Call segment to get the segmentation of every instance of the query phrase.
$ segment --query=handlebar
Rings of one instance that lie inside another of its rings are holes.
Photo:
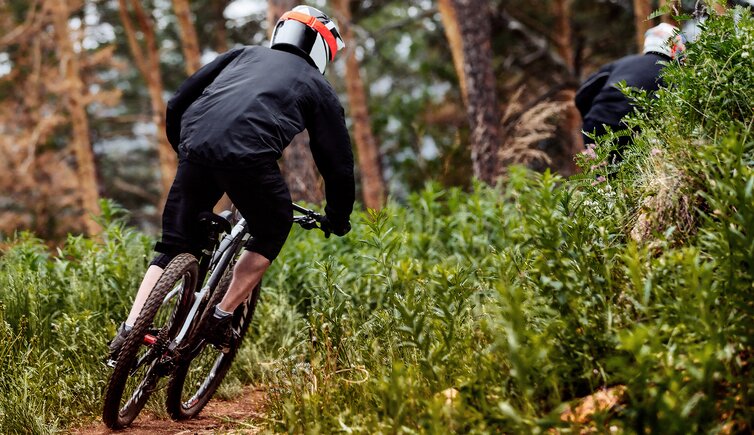
[[[293,209],[301,214],[293,217],[293,223],[300,225],[303,229],[310,230],[316,228],[322,230],[326,237],[330,237],[330,231],[326,224],[322,225],[326,217],[312,210],[307,209],[295,203],[292,203]],[[240,215],[236,216],[237,210],[233,205],[230,210],[224,211],[218,215],[218,218],[223,218],[226,222],[231,222],[235,223],[236,219],[233,217],[240,217]],[[225,232],[230,232],[229,230]]]
[[[304,229],[309,230],[317,228],[323,231],[326,237],[329,237],[330,233],[329,229],[323,227],[322,223],[324,219],[324,216],[314,211],[305,208],[294,203],[292,203],[293,209],[302,214],[293,217],[293,222],[300,225]]]

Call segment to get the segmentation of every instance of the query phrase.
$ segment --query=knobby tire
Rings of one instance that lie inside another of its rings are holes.
[[[248,299],[235,310],[233,324],[239,335],[238,339],[232,344],[228,353],[223,354],[208,344],[202,344],[202,348],[195,357],[183,364],[179,364],[172,373],[167,389],[166,407],[169,414],[174,420],[183,420],[192,418],[199,414],[215,393],[226,375],[242,343],[252,319],[259,296],[261,286],[257,285]],[[205,324],[207,316],[213,315],[213,307],[220,302],[227,291],[232,277],[232,267],[229,267],[224,274],[202,316],[198,328],[191,340],[196,343],[200,340],[201,326]],[[209,356],[216,354],[212,370],[200,376],[200,382],[186,382],[193,364],[197,362],[200,356],[205,357],[204,352],[209,352]],[[184,401],[183,397],[184,389],[187,389],[190,395],[189,399]]]
[[[153,321],[169,292],[174,289],[180,280],[184,279],[177,306],[158,335],[165,339],[172,339],[179,329],[174,326],[181,322],[186,313],[178,312],[188,307],[183,302],[186,297],[193,294],[198,276],[198,262],[191,254],[180,254],[169,263],[150,294],[120,352],[106,388],[103,411],[103,420],[106,426],[112,429],[121,429],[130,425],[142,410],[159,379],[159,374],[155,373],[154,366],[148,368],[144,378],[122,408],[121,404],[123,393],[132,370],[137,362],[137,356],[145,336],[152,327]],[[151,349],[148,354],[152,359],[144,364],[150,365],[161,355],[151,355]]]

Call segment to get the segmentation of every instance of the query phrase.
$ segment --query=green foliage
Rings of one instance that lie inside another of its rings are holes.
[[[221,396],[230,398],[243,382],[265,384],[270,397],[266,420],[273,430],[295,433],[368,432],[401,433],[541,433],[549,430],[642,433],[749,433],[754,427],[754,379],[752,375],[754,251],[754,139],[751,134],[754,103],[754,76],[744,47],[751,47],[754,24],[745,14],[735,24],[731,16],[708,19],[700,41],[690,46],[685,66],[671,64],[664,70],[667,87],[651,99],[636,95],[643,108],[629,122],[641,130],[619,164],[603,164],[612,150],[609,140],[580,162],[589,169],[582,177],[568,180],[515,167],[497,190],[476,183],[469,193],[432,184],[379,212],[357,213],[349,237],[325,239],[318,233],[294,229],[284,250],[267,274],[257,315]],[[0,388],[0,432],[46,432],[96,414],[106,373],[101,364],[106,342],[124,313],[149,256],[149,240],[107,218],[105,233],[97,240],[73,238],[54,255],[30,235],[19,235],[0,259]],[[560,416],[574,400],[612,386],[621,386],[620,405],[568,422]]]
[[[104,231],[96,240],[70,236],[65,246],[52,255],[40,241],[27,234],[19,234],[0,258],[0,392],[0,433],[39,433],[54,432],[57,426],[67,426],[83,417],[88,420],[98,413],[107,372],[103,363],[106,352],[106,344],[130,306],[130,300],[145,268],[151,246],[149,239],[125,227],[120,219],[123,213],[107,202],[102,202]]]
[[[592,416],[590,424],[602,432],[612,427],[632,433],[748,432],[754,423],[751,373],[753,313],[751,306],[754,220],[752,190],[754,81],[748,52],[754,30],[750,16],[744,15],[735,23],[731,16],[709,19],[699,42],[690,46],[685,66],[670,64],[665,71],[666,88],[655,97],[635,96],[643,108],[631,122],[642,131],[620,164],[607,163],[611,143],[603,143],[585,176],[567,182],[546,173],[540,176],[514,169],[500,192],[476,186],[471,195],[431,185],[410,197],[404,206],[393,205],[379,214],[362,216],[352,235],[361,245],[326,244],[311,234],[298,236],[274,267],[281,272],[319,261],[317,271],[266,289],[276,295],[291,294],[291,304],[300,299],[302,285],[309,289],[309,301],[297,321],[310,333],[300,333],[286,360],[268,370],[266,381],[276,386],[272,399],[274,418],[282,420],[278,429],[295,432],[368,431],[395,432],[493,432],[527,433],[572,426],[559,418],[566,403],[612,385],[627,387],[621,406]],[[642,214],[653,224],[644,237],[632,237]],[[459,391],[456,399],[445,399],[449,387]]]

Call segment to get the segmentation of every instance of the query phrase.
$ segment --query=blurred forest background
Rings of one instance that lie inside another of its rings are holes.
[[[567,176],[576,171],[572,156],[581,149],[580,118],[571,101],[580,81],[602,64],[639,50],[644,30],[660,20],[672,21],[669,13],[653,20],[645,19],[655,9],[700,15],[695,2],[635,0],[409,0],[320,0],[308,1],[336,19],[349,46],[326,74],[341,95],[358,160],[359,195],[365,207],[380,208],[387,195],[400,199],[432,179],[446,186],[468,186],[474,176],[491,184],[513,162],[541,171],[547,168]],[[238,45],[265,44],[278,16],[299,2],[288,0],[0,0],[0,234],[29,229],[46,240],[60,240],[69,232],[97,232],[98,198],[111,198],[131,211],[131,223],[151,234],[158,232],[162,198],[172,179],[177,160],[164,135],[165,102],[186,77],[220,53]],[[288,149],[281,163],[296,200],[322,201],[322,189],[302,133]]]

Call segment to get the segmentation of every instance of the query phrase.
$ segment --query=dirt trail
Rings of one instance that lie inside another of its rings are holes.
[[[162,419],[144,412],[139,416],[130,428],[120,431],[111,431],[101,423],[85,427],[72,429],[71,433],[77,435],[94,435],[111,434],[134,435],[191,435],[195,434],[199,435],[223,433],[246,434],[255,434],[260,433],[262,428],[247,422],[253,418],[262,416],[265,399],[265,391],[247,386],[239,396],[230,401],[221,401],[213,398],[197,418],[180,422],[176,422],[169,419]]]

